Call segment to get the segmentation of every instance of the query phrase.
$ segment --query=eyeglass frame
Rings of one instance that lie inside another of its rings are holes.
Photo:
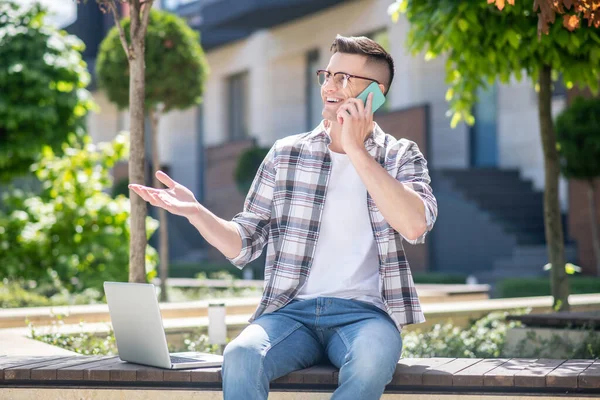
[[[346,73],[344,72],[340,72],[332,73],[329,71],[324,69],[320,69],[315,72],[318,78],[321,72],[329,73],[330,77],[330,78],[326,78],[324,82],[319,86],[324,86],[327,82],[331,77],[332,76],[334,77],[339,74],[345,76],[346,86],[342,85],[342,88],[346,88],[350,78],[355,78],[367,80],[377,83],[379,86],[380,82],[374,79],[360,76]]]

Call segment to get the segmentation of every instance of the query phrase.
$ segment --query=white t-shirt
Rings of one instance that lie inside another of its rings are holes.
[[[318,297],[333,297],[358,300],[371,303],[385,310],[381,297],[378,253],[367,206],[367,190],[347,155],[330,151],[333,163],[321,219],[321,225],[313,262],[306,282],[296,297],[300,299],[310,299]]]

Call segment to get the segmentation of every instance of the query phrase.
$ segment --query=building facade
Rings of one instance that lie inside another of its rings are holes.
[[[321,102],[315,71],[326,66],[331,55],[329,48],[336,35],[369,36],[387,48],[396,62],[396,75],[384,108],[375,118],[389,133],[414,139],[426,154],[440,208],[440,216],[427,245],[408,250],[413,269],[477,275],[483,281],[514,275],[540,275],[547,258],[543,230],[542,195],[544,180],[543,156],[540,142],[536,94],[530,81],[496,84],[480,94],[480,101],[475,107],[476,124],[471,128],[463,124],[452,130],[447,112],[444,58],[425,61],[423,55],[412,56],[406,49],[405,42],[409,26],[404,18],[393,24],[387,12],[391,0],[296,0],[292,1],[180,0],[162,0],[160,6],[185,18],[192,27],[199,30],[211,70],[202,105],[183,112],[174,112],[162,117],[159,129],[160,160],[174,178],[194,191],[207,207],[223,218],[230,218],[241,209],[243,198],[233,183],[232,174],[237,155],[253,143],[268,147],[278,138],[311,130],[320,122]],[[127,115],[116,110],[98,90],[94,95],[102,110],[89,117],[89,131],[95,140],[106,140],[128,126]],[[556,116],[567,104],[566,90],[556,90],[552,105]],[[569,210],[569,184],[561,178],[560,205],[566,214]],[[567,248],[568,261],[578,262],[577,246],[569,241]],[[220,255],[208,252],[216,260]]]

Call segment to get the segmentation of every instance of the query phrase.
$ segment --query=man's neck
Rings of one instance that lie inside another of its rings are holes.
[[[342,130],[342,125],[337,122],[326,120],[325,123],[325,128],[331,139],[331,142],[329,146],[330,150],[331,150],[337,153],[346,153],[343,149],[341,144]],[[373,130],[374,128],[374,122],[373,124]]]
[[[342,125],[336,122],[327,121],[326,128],[331,140],[329,147],[331,150],[337,153],[344,153],[341,143]]]

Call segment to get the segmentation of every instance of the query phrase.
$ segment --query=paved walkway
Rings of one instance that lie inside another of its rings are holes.
[[[0,351],[3,355],[36,356],[49,356],[53,355],[62,356],[66,356],[75,355],[76,353],[26,337],[22,332],[7,330],[0,330]]]

